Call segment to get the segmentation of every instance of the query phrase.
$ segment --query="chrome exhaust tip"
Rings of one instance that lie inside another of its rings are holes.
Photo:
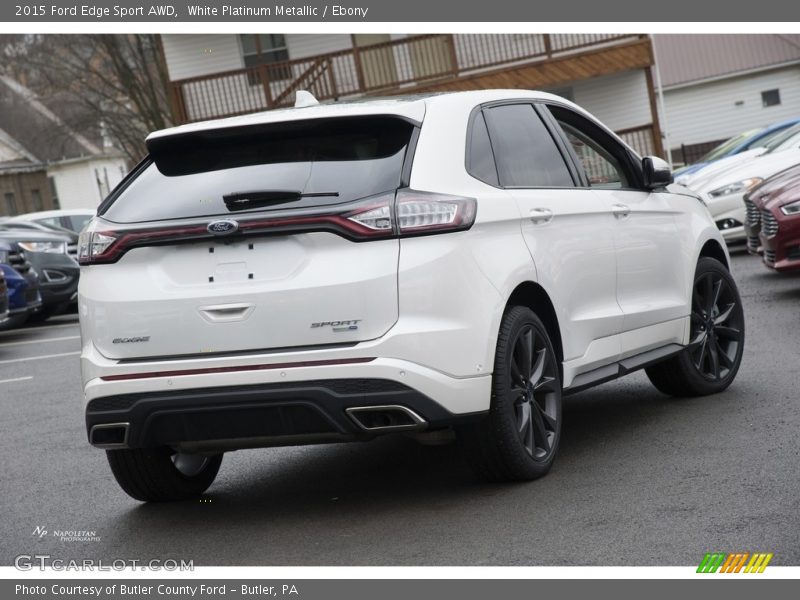
[[[127,447],[129,428],[129,423],[113,423],[109,424],[100,424],[92,427],[89,434],[89,440],[92,445],[99,448],[108,449],[117,449]]]
[[[410,409],[401,405],[383,405],[379,406],[351,407],[346,409],[348,416],[365,431],[377,433],[385,433],[399,431],[421,430],[427,428],[427,421]]]

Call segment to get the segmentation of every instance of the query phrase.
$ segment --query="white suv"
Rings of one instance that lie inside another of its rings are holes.
[[[734,380],[743,352],[744,316],[723,240],[701,201],[672,182],[667,165],[657,158],[641,158],[583,109],[553,95],[517,90],[468,92],[294,108],[172,128],[147,137],[149,155],[111,194],[81,237],[79,256],[83,266],[79,292],[85,413],[89,442],[106,450],[115,479],[128,494],[140,500],[182,499],[204,492],[216,476],[224,450],[367,439],[392,431],[439,439],[453,431],[476,470],[492,480],[530,480],[548,472],[560,443],[562,396],[643,368],[660,391],[681,396],[720,392]]]

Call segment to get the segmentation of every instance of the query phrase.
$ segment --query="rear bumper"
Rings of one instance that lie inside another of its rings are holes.
[[[199,451],[227,450],[243,448],[363,440],[391,431],[437,429],[478,418],[480,413],[455,415],[425,395],[404,384],[384,379],[332,379],[321,380],[117,395],[94,398],[86,407],[86,427],[90,443],[101,448],[141,448],[167,445]],[[352,409],[368,410],[371,406],[375,415],[389,408],[414,417],[374,429]]]

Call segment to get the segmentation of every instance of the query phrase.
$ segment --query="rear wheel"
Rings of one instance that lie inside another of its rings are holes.
[[[223,454],[209,456],[179,452],[167,447],[158,448],[107,450],[107,457],[112,471],[120,487],[133,498],[142,501],[164,501],[185,500],[202,494],[213,482],[218,472]]]
[[[731,384],[737,374],[742,358],[745,334],[744,314],[740,297],[734,280],[723,264],[713,258],[701,258],[697,266],[693,290],[690,329],[690,343],[684,351],[662,363],[647,368],[646,372],[650,380],[660,391],[673,396],[700,396],[721,392]]]
[[[549,471],[556,454],[560,437],[561,419],[561,383],[556,354],[544,325],[532,311],[526,307],[514,306],[507,311],[502,322],[498,339],[493,377],[491,407],[489,413],[482,421],[470,425],[459,431],[459,441],[468,460],[477,473],[488,480],[530,480],[543,476]]]

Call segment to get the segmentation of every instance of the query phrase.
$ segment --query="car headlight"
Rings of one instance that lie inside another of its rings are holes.
[[[66,254],[66,248],[67,244],[64,242],[20,242],[18,246],[22,247],[25,251],[32,252],[49,253],[60,254]]]
[[[746,179],[717,188],[709,192],[709,196],[713,198],[746,192],[754,187],[763,181],[763,179],[758,177]]]
[[[781,212],[785,215],[789,216],[800,215],[800,199],[792,202],[781,207]]]

